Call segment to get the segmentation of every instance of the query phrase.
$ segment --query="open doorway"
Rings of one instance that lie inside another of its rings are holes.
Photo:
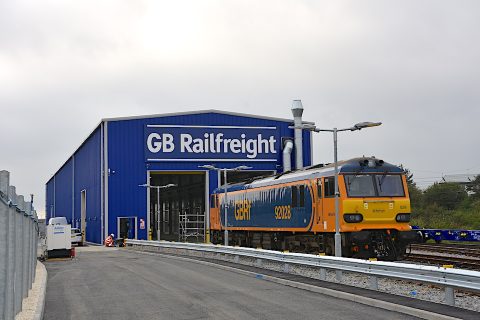
[[[80,213],[81,211],[80,224],[80,229],[82,236],[82,243],[85,243],[86,241],[86,222],[87,198],[87,194],[86,190],[82,190],[81,193],[81,208]]]
[[[156,189],[150,189],[150,229],[153,240],[158,240],[199,242],[203,242],[205,238],[206,206],[206,176],[205,172],[150,172],[150,185],[155,186],[161,186],[174,183],[176,187],[161,189],[158,194]]]
[[[117,238],[126,239],[137,239],[137,217],[117,217]]]

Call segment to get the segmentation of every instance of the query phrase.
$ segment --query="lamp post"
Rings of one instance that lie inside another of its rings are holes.
[[[379,122],[362,122],[358,123],[351,127],[342,129],[332,128],[334,129],[322,129],[318,128],[313,125],[304,125],[300,127],[288,127],[296,129],[300,128],[316,132],[333,132],[334,148],[334,169],[335,175],[334,179],[335,183],[335,233],[334,237],[335,249],[335,257],[342,257],[342,251],[340,229],[339,204],[338,172],[337,144],[337,133],[344,131],[355,131],[370,127],[380,126],[383,123]]]
[[[224,220],[225,224],[224,235],[224,245],[227,246],[229,245],[228,236],[228,231],[227,227],[228,225],[227,221],[228,221],[227,213],[228,209],[227,192],[227,172],[230,171],[238,171],[251,169],[251,167],[245,166],[240,166],[233,168],[218,168],[213,165],[203,165],[198,167],[219,172],[223,171],[224,177],[224,185],[223,183],[224,191]]]
[[[147,184],[141,184],[143,185],[139,185],[139,187],[145,187],[149,189],[155,189],[157,192],[157,240],[160,240],[160,189],[164,189],[178,186],[175,184],[170,184],[159,186],[154,186]]]

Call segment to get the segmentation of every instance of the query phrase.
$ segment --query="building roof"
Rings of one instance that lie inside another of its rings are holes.
[[[214,113],[235,116],[246,117],[284,122],[293,123],[293,119],[281,118],[272,117],[241,113],[225,111],[213,109],[208,109],[202,110],[183,112],[167,113],[158,114],[144,115],[121,117],[107,118],[102,119],[102,121],[119,121],[128,120],[143,119],[165,117],[179,116],[198,115],[196,114]],[[315,124],[312,122],[303,122],[309,124]]]

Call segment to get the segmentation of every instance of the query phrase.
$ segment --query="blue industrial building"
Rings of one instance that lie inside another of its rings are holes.
[[[294,154],[283,149],[294,137],[293,120],[212,110],[108,119],[103,119],[95,129],[46,184],[46,217],[65,216],[72,226],[81,229],[87,242],[101,243],[108,234],[114,233],[116,237],[144,239],[158,239],[188,241],[190,237],[205,239],[209,217],[209,194],[223,182],[219,172],[202,169],[202,165],[213,165],[219,168],[234,168],[240,166],[249,166],[248,170],[228,172],[227,182],[241,181],[256,176],[282,172],[286,163],[296,163]],[[304,166],[312,165],[311,132],[304,131],[299,133],[302,151]],[[155,189],[148,186],[162,186],[172,184],[171,188]]]

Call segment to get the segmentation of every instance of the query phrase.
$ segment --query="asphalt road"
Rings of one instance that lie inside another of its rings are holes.
[[[254,277],[223,270],[189,261],[184,261],[168,257],[147,255],[123,250],[97,247],[77,248],[77,259],[72,261],[50,261],[45,264],[48,271],[48,279],[45,312],[45,320],[62,319],[116,319],[301,319],[370,319],[411,319],[406,316],[392,312],[334,298],[270,282]]]

